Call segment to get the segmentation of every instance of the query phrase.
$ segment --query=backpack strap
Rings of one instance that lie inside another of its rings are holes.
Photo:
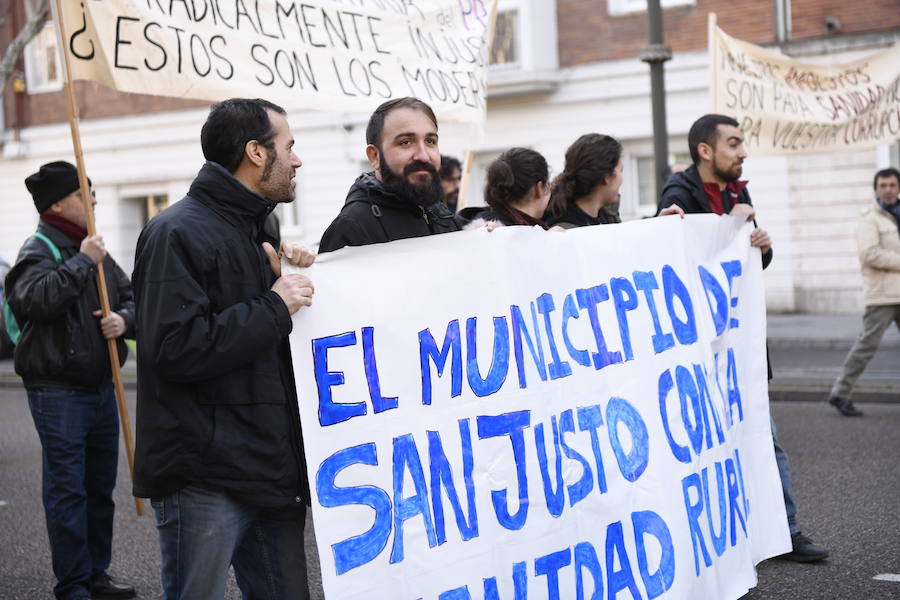
[[[60,252],[58,248],[49,237],[42,233],[35,231],[34,236],[42,241],[50,250],[56,262],[62,262],[62,257]]]
[[[9,304],[5,299],[5,292],[0,298],[2,306],[2,324],[13,345],[18,344],[21,334],[21,329]],[[57,263],[62,263],[62,255],[58,248],[49,237],[42,233],[37,231],[32,235],[44,243],[50,250],[54,259]]]

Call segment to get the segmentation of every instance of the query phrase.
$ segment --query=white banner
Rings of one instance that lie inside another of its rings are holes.
[[[781,489],[774,457],[768,406],[763,285],[759,251],[749,247],[750,226],[736,218],[694,215],[552,232],[523,227],[462,232],[339,251],[321,256],[309,272],[316,286],[314,305],[295,314],[291,342],[324,588],[328,600],[460,600],[612,598],[619,590],[634,598],[737,599],[756,583],[754,564],[791,549]]]
[[[733,116],[740,122],[748,149],[753,155],[779,155],[840,151],[889,144],[900,137],[900,43],[864,59],[839,65],[820,65],[803,62],[731,37],[717,27],[710,27],[713,80],[714,112]]]
[[[486,84],[484,37],[494,0],[144,0],[86,0],[64,2],[62,25],[63,44],[72,61],[72,78],[95,80],[121,91],[217,101],[236,96],[264,98],[286,106],[318,110],[371,112],[380,103],[393,97],[416,96],[430,104],[441,118],[470,122],[484,119]]]

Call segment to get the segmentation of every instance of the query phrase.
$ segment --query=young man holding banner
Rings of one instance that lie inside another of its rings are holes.
[[[440,175],[441,157],[438,145],[438,125],[433,110],[424,102],[416,98],[406,97],[387,101],[378,107],[369,120],[366,132],[366,155],[373,170],[360,176],[351,187],[342,210],[322,236],[318,252],[330,252],[346,246],[358,246],[455,231],[459,229],[450,211],[441,201],[443,193]]]
[[[113,492],[117,476],[119,423],[107,339],[117,339],[121,364],[128,354],[123,338],[134,322],[134,303],[131,285],[123,271],[107,253],[101,235],[87,236],[85,211],[76,167],[62,160],[45,164],[24,181],[41,216],[36,233],[26,241],[6,278],[5,293],[21,333],[14,354],[15,368],[26,388],[29,405],[42,447],[42,494],[54,573],[58,581],[53,591],[59,600],[135,597],[133,586],[112,580],[106,572],[111,560],[114,509]],[[97,265],[103,263],[112,313],[100,319],[100,302],[95,281]]]
[[[674,205],[680,206],[686,213],[705,213],[743,215],[752,220],[755,216],[747,186],[747,181],[741,181],[742,165],[748,154],[744,146],[744,136],[736,120],[725,115],[707,114],[695,121],[689,130],[688,141],[693,164],[686,170],[672,175],[662,191],[658,211]],[[788,457],[777,439],[774,420],[772,426],[775,455],[781,481],[793,550],[781,557],[799,562],[821,561],[829,556],[827,550],[815,544],[800,532],[797,524],[795,503],[790,493],[790,469]],[[751,235],[750,244],[761,249],[763,269],[770,263],[773,256],[770,237],[763,229],[756,228]]]
[[[165,600],[223,597],[230,565],[245,598],[308,599],[303,534],[308,490],[288,335],[292,328],[291,315],[312,302],[313,284],[301,274],[281,275],[280,261],[263,223],[278,203],[295,200],[295,170],[301,166],[284,109],[264,100],[230,99],[213,106],[200,136],[206,161],[185,198],[153,219],[144,229],[137,243],[134,274],[138,329],[138,394],[134,495],[150,498],[156,515],[162,558],[162,581]],[[285,243],[281,253],[293,263],[307,267],[315,260],[311,252]]]

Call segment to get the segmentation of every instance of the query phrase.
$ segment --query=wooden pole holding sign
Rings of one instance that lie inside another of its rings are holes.
[[[717,69],[718,49],[716,45],[716,39],[717,15],[713,12],[708,13],[708,46],[710,70],[710,113],[715,111],[715,102],[717,91]]]
[[[67,110],[82,199],[85,209],[87,231],[89,236],[96,235],[96,230],[90,188],[87,180],[77,115],[77,109],[70,75],[71,69],[69,56],[62,31],[61,17],[62,13],[62,0],[56,0],[53,6],[59,46],[62,55],[63,89]],[[121,426],[130,472],[133,479],[134,463],[134,444],[119,359],[116,339],[107,339],[108,348]],[[111,310],[102,262],[97,265],[97,287],[103,317],[110,316]],[[142,499],[134,497],[137,516],[143,516],[144,512]]]
[[[474,157],[474,151],[470,148],[466,153],[463,163],[463,169],[461,175],[460,187],[457,200],[457,206],[456,211],[458,212],[465,208],[467,192],[471,174],[471,169]],[[485,33],[485,45],[487,52],[486,62],[490,61],[490,54],[496,27],[498,9],[497,8],[497,1],[492,4],[487,27]],[[484,68],[487,69],[487,64]]]

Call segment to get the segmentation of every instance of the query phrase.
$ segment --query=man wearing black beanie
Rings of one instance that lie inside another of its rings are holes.
[[[5,281],[5,292],[20,332],[14,355],[15,369],[24,382],[33,419],[42,444],[43,501],[56,583],[54,593],[59,600],[95,598],[133,598],[134,587],[111,580],[106,571],[110,564],[114,506],[112,496],[117,474],[119,423],[112,381],[107,339],[118,339],[120,361],[128,355],[123,338],[134,322],[134,297],[128,277],[106,252],[101,235],[87,236],[85,207],[80,194],[77,168],[65,161],[47,163],[24,180],[40,216],[37,232],[27,239]],[[112,313],[102,319],[95,279],[97,265],[103,262]]]

